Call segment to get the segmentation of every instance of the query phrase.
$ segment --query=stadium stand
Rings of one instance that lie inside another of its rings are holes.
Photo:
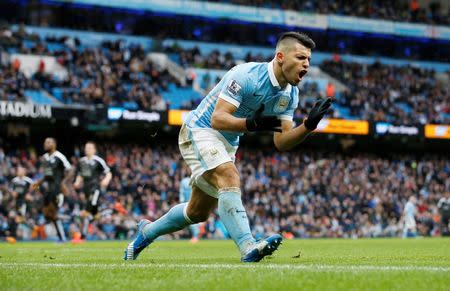
[[[275,153],[269,149],[258,151],[245,148],[237,154],[237,165],[242,175],[244,198],[255,235],[260,236],[269,233],[281,232],[290,237],[374,237],[399,236],[402,228],[400,220],[403,207],[410,195],[419,195],[417,220],[420,234],[427,236],[439,235],[439,213],[436,205],[442,195],[450,190],[450,162],[433,155],[417,156],[405,154],[385,156],[363,153],[349,155],[340,153],[310,151],[286,153]],[[128,238],[134,233],[136,221],[143,217],[153,220],[159,217],[178,201],[179,180],[187,173],[176,148],[172,146],[156,147],[151,148],[134,145],[107,144],[101,147],[108,165],[112,168],[114,177],[107,191],[100,200],[101,218],[90,226],[88,239],[107,239]],[[21,165],[27,168],[29,176],[35,179],[40,178],[40,164],[35,150],[16,150],[6,151],[0,147],[0,194],[0,237],[15,231],[20,240],[41,239],[53,236],[52,229],[44,229],[42,217],[38,210],[43,196],[38,192],[27,195],[28,211],[26,218],[20,218],[15,210],[15,201],[10,192],[10,182],[15,174],[15,167]],[[80,229],[80,208],[86,201],[84,194],[71,191],[60,211],[67,232],[72,235]],[[202,228],[203,237],[220,238],[227,234],[216,214]],[[80,155],[80,148],[76,146],[71,161],[76,166]],[[176,237],[184,236],[188,233],[178,233]]]
[[[394,21],[403,21],[419,23],[438,24],[450,24],[450,18],[449,11],[446,11],[439,1],[428,1],[426,5],[421,5],[419,0],[388,1],[382,0],[366,1],[362,0],[354,1],[339,0],[341,1],[324,0],[318,1],[287,1],[289,0],[277,1],[249,0],[214,0],[211,2],[220,2],[240,5],[262,7],[267,8],[299,11],[311,13],[331,14],[389,20]]]
[[[20,31],[2,34],[9,35],[6,42],[10,52],[28,55],[44,54],[55,57],[57,63],[67,69],[67,77],[58,78],[46,71],[44,64],[39,64],[39,69],[28,79],[20,70],[21,62],[0,66],[0,79],[3,86],[0,90],[0,100],[23,100],[27,98],[36,103],[55,103],[91,105],[100,104],[107,106],[122,106],[128,109],[164,110],[168,107],[190,109],[198,103],[203,95],[188,87],[181,87],[178,81],[165,70],[158,68],[145,56],[149,51],[138,45],[126,44],[121,40],[101,42],[98,46],[86,47],[76,38],[63,37],[43,39]],[[450,119],[450,94],[445,80],[440,81],[435,70],[405,65],[389,65],[378,62],[370,64],[342,60],[338,55],[332,60],[325,59],[319,64],[322,70],[347,86],[346,90],[336,91],[337,106],[333,117],[353,119],[357,118],[375,121],[385,121],[402,124],[448,123]],[[187,48],[176,47],[168,45],[163,48],[170,58],[185,68],[203,68],[215,70],[226,70],[242,62],[271,60],[269,55],[246,53],[243,59],[237,58],[230,52],[223,53],[216,49],[203,54],[199,47]],[[318,97],[325,95],[327,79],[312,79],[307,82],[302,100],[304,107]],[[202,81],[209,86],[202,86],[204,95],[215,84],[216,78],[212,79],[207,73]],[[386,77],[393,81],[386,84]],[[301,108],[297,116],[302,117]],[[314,90],[310,90],[310,82]]]

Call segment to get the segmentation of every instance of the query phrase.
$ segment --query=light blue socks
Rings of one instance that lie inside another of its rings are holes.
[[[245,255],[249,249],[255,242],[251,232],[247,215],[241,199],[241,192],[239,188],[234,187],[219,189],[218,209],[219,215],[222,221],[229,233],[231,237],[239,248],[241,255]]]
[[[145,226],[143,230],[143,233],[147,240],[154,241],[158,237],[162,235],[168,234],[180,230],[193,223],[188,217],[186,212],[188,202],[176,205],[172,208],[164,215],[155,221]]]

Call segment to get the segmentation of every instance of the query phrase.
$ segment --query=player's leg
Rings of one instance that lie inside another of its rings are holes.
[[[220,165],[212,170],[206,172],[203,176],[207,183],[217,186],[218,208],[219,215],[231,237],[238,247],[241,253],[241,260],[244,262],[257,262],[266,256],[272,254],[278,247],[281,243],[282,237],[277,234],[269,237],[259,242],[255,242],[250,230],[249,221],[241,199],[240,178],[237,170],[233,162],[228,162]]]
[[[240,180],[239,174],[233,162],[227,162],[211,170],[204,173],[203,176],[207,182],[215,186],[218,190],[218,209],[219,215],[230,235],[238,247],[242,255],[246,254],[255,242],[255,240],[252,236],[247,215],[241,199]]]
[[[198,242],[200,233],[200,223],[196,223],[198,224],[193,224],[189,226],[189,229],[191,233],[191,242],[194,243]]]
[[[58,237],[61,242],[65,242],[66,238],[62,223],[58,218],[57,215],[57,204],[56,197],[46,197],[45,200],[43,209],[43,213],[47,221],[52,222],[55,227]]]
[[[159,236],[174,232],[182,229],[189,225],[205,221],[217,205],[217,199],[207,195],[197,187],[193,186],[191,197],[189,202],[179,204],[170,209],[166,214],[154,222],[146,225],[143,229],[143,232],[146,238],[151,241],[155,240]]]
[[[24,199],[18,199],[16,203],[16,210],[19,215],[23,218],[25,218],[26,214],[27,207],[26,202]]]
[[[160,236],[178,231],[192,224],[205,221],[217,205],[217,199],[209,196],[196,186],[193,186],[190,202],[177,204],[173,207],[164,215],[155,221],[151,222],[147,220],[141,220],[138,225],[138,229],[136,237],[127,247],[124,258],[126,260],[135,260],[139,254],[139,253]]]
[[[87,237],[89,224],[93,221],[95,217],[98,212],[98,203],[100,196],[101,192],[100,189],[96,189],[92,191],[93,190],[86,189],[85,193],[87,194],[87,202],[86,208],[82,216],[83,216],[82,229],[81,234],[81,238],[84,239]],[[90,195],[86,193],[92,192]]]

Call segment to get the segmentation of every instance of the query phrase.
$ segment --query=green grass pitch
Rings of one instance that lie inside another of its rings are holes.
[[[239,254],[232,241],[201,241],[195,245],[186,241],[159,241],[154,243],[140,255],[139,259],[133,262],[122,262],[123,250],[128,242],[89,242],[77,245],[48,243],[34,243],[0,244],[0,290],[149,290],[328,290],[450,290],[450,239],[443,238],[413,239],[409,240],[395,239],[348,240],[344,239],[308,240],[287,240],[273,256],[255,264],[244,264],[239,262]]]

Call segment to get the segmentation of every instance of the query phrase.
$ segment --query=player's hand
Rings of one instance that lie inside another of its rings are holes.
[[[249,118],[246,119],[246,125],[247,129],[249,132],[256,131],[272,131],[281,132],[281,120],[276,116],[263,116],[262,113],[264,110],[264,105],[263,103],[259,109],[258,109],[253,117]]]
[[[328,111],[332,103],[332,99],[330,98],[322,98],[317,101],[304,122],[305,127],[310,131],[312,131],[316,129],[318,124],[323,117]]]
[[[73,188],[77,190],[81,188],[81,183],[79,183],[75,182],[74,184],[73,182]]]
[[[40,184],[36,182],[37,183],[35,183],[31,185],[31,190],[33,191],[37,191],[39,188]]]

